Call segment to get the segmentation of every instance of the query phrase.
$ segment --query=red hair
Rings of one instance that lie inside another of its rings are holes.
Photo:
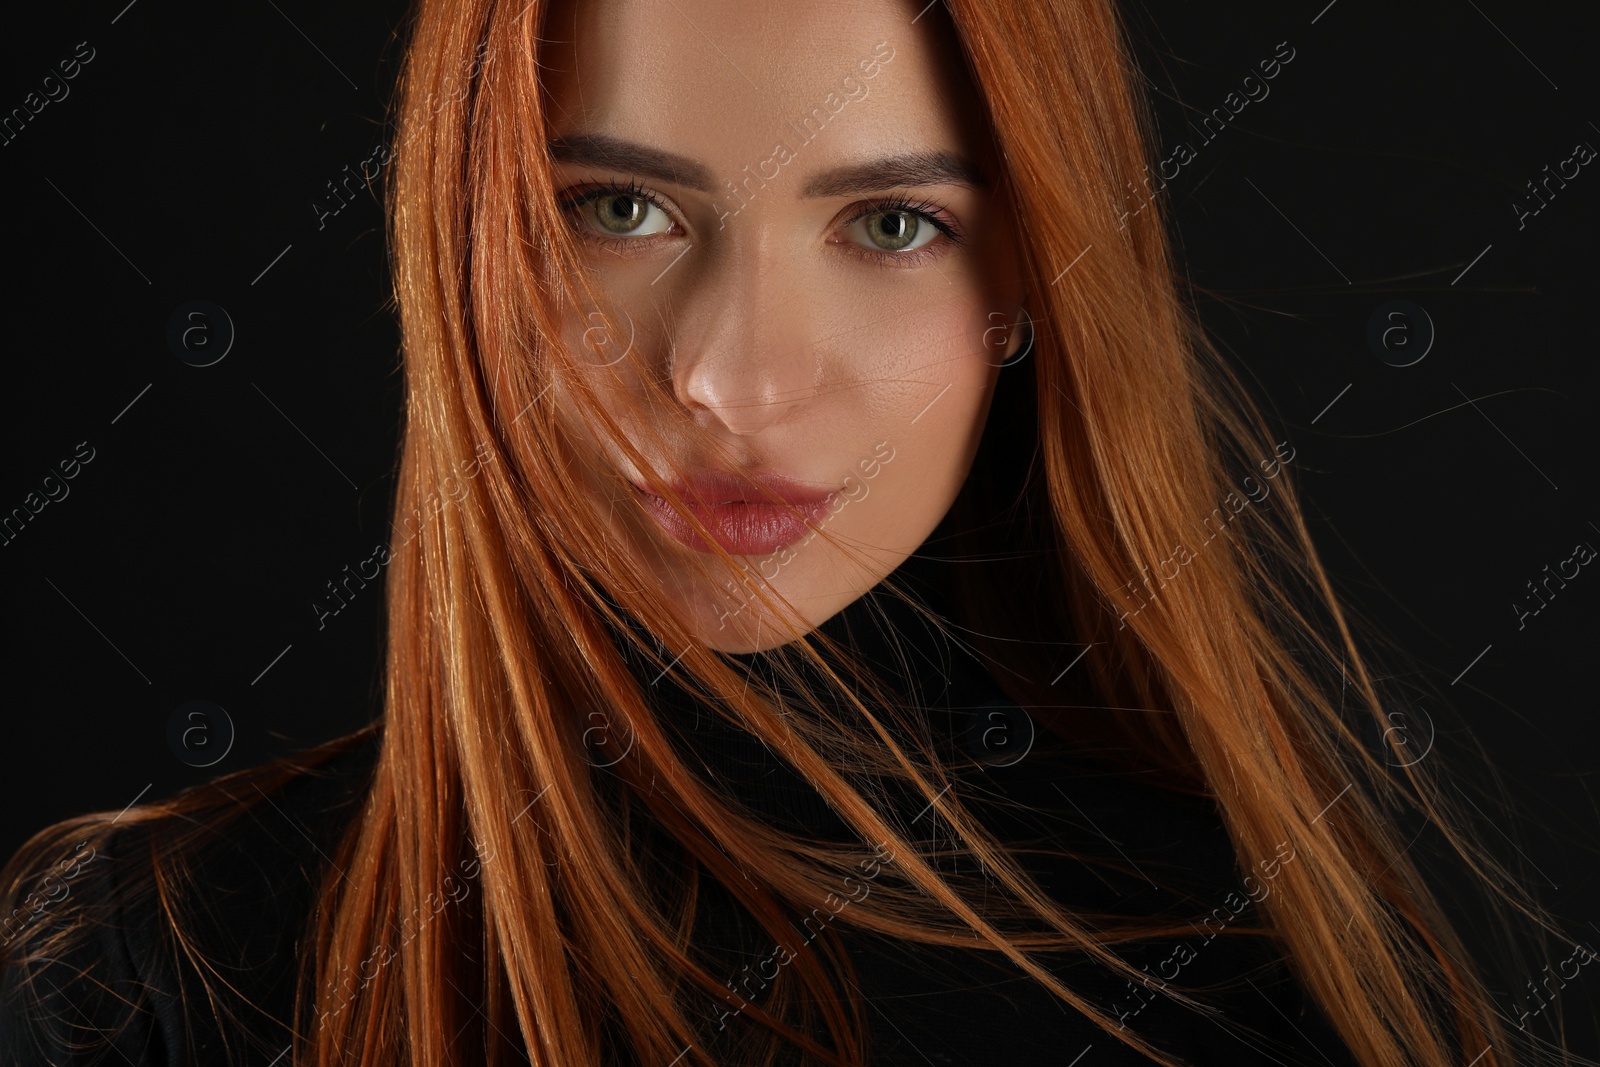
[[[818,633],[795,641],[792,654],[836,688],[787,716],[646,593],[654,586],[586,508],[557,412],[538,398],[558,379],[600,431],[626,441],[560,341],[563,319],[586,291],[580,257],[555,200],[536,59],[545,1],[420,0],[397,99],[401,133],[387,193],[407,392],[396,521],[417,524],[389,564],[386,706],[375,778],[321,892],[301,991],[297,1064],[498,1063],[522,1054],[542,1066],[604,1062],[607,1043],[622,1042],[640,1062],[709,1064],[684,988],[742,1010],[770,1035],[833,1065],[863,1062],[861,1005],[836,993],[829,969],[850,966],[832,936],[784,967],[763,1004],[739,1004],[685,945],[697,882],[671,903],[616,830],[628,811],[641,808],[690,869],[707,873],[775,936],[879,852],[793,839],[740,812],[678,759],[638,677],[659,670],[788,759],[860,836],[893,854],[869,897],[836,919],[899,938],[1000,952],[1121,1041],[1176,1064],[1041,966],[1039,953],[1070,947],[1137,981],[1114,945],[1183,932],[1164,922],[1092,923],[1053,902],[966,808],[934,754],[905,745],[871,676],[836,670],[843,653]],[[1290,444],[1276,441],[1184,303],[1159,205],[1124,221],[1121,192],[1154,156],[1151,124],[1111,0],[949,0],[943,8],[987,114],[1020,232],[1037,342],[1028,363],[1006,372],[953,524],[963,557],[1010,560],[962,582],[963,620],[1002,682],[1043,727],[1079,742],[1109,740],[1173,786],[1212,797],[1247,869],[1290,842],[1302,861],[1262,902],[1266,930],[1364,1066],[1511,1061],[1507,1037],[1462,946],[1392,828],[1395,811],[1421,811],[1486,884],[1494,873],[1444,809],[1432,762],[1393,770],[1364,742],[1359,715],[1383,727],[1387,708],[1300,518]],[[899,782],[927,801],[988,876],[986,885],[945,873],[842,772],[846,763]],[[481,894],[398,945],[396,918],[420,912],[439,877],[479,854]],[[279,764],[127,812],[126,821],[217,809],[246,780],[270,788],[289,773]],[[1078,711],[1063,708],[1040,632],[1091,644]],[[635,739],[628,757],[599,774],[583,748],[587,708],[603,708]],[[10,898],[46,849],[110,823],[88,816],[37,836],[9,867]],[[1274,479],[1275,502],[1234,524],[1241,461],[1254,479]],[[378,948],[394,956],[351,1001],[341,997],[342,977]],[[458,505],[421,513],[423,500],[480,457]],[[998,923],[979,893],[1037,921],[1028,929]],[[37,956],[59,947],[41,936],[12,950]],[[809,688],[797,665],[787,676],[797,693]],[[812,1036],[817,1011],[832,1045]],[[1028,594],[1000,604],[997,586]]]

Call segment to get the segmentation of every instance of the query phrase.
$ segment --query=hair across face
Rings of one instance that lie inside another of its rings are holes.
[[[600,0],[556,5],[549,14],[541,59],[555,188],[604,305],[570,305],[562,337],[590,387],[623,429],[626,445],[581,418],[568,416],[587,502],[660,585],[660,594],[704,643],[724,651],[751,652],[792,639],[757,590],[779,594],[802,633],[860,597],[916,550],[949,509],[973,464],[1001,363],[1019,346],[1020,276],[987,126],[953,40],[901,0],[751,6],[737,0]],[[562,413],[583,410],[557,378],[551,399]],[[715,564],[713,542],[739,563],[738,578]]]
[[[1271,925],[1363,1064],[1457,1063],[1428,997],[1467,988],[1452,959],[1463,957],[1385,812],[1408,803],[1344,721],[1384,707],[1315,554],[1287,477],[1239,531],[1189,556],[1180,551],[1273,441],[1178,292],[1160,205],[1125,220],[1123,189],[1151,160],[1146,102],[1112,0],[767,3],[621,0],[422,0],[402,82],[404,128],[389,190],[408,400],[397,513],[407,514],[481,445],[486,473],[454,507],[429,513],[390,569],[385,761],[356,842],[371,895],[329,908],[320,977],[369,955],[381,921],[466,847],[453,825],[507,857],[482,872],[488,998],[461,984],[476,931],[435,928],[403,969],[408,1019],[394,1017],[396,978],[318,1040],[323,1064],[364,1043],[378,1063],[397,1030],[430,1063],[479,1015],[486,1041],[520,1032],[541,1063],[596,1062],[600,1007],[643,1061],[673,1062],[695,1031],[673,1004],[686,979],[720,999],[723,979],[684,961],[681,926],[654,918],[661,866],[635,863],[608,800],[619,790],[776,937],[788,909],[820,906],[849,850],[820,852],[752,824],[675,752],[655,710],[661,680],[703,697],[810,780],[865,844],[889,843],[904,885],[879,882],[859,908],[908,941],[982,938],[1120,1041],[1153,1055],[1148,1042],[1040,968],[989,916],[1036,913],[1063,947],[1090,951],[1132,983],[1142,979],[1105,940],[1150,936],[1158,917],[1112,934],[1053,903],[969,812],[943,761],[885,742],[906,703],[859,661],[835,677],[820,653],[839,651],[819,624],[881,582],[951,514],[937,548],[959,586],[949,621],[988,656],[1019,706],[1085,750],[1124,753],[1155,781],[1214,797],[1246,868],[1288,845],[1313,858],[1262,900]],[[840,773],[866,766],[919,795],[995,880],[968,899],[871,794]],[[787,968],[850,1063],[852,1021],[814,954]],[[1475,1050],[1500,1040],[1485,1000],[1475,994],[1451,1018]],[[782,693],[720,653],[771,649]],[[1006,376],[1022,303],[1040,328],[1031,356]],[[482,71],[459,99],[444,87],[481,53]],[[622,742],[593,761],[596,734]]]

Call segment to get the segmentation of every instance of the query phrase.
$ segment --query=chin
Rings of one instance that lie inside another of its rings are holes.
[[[690,605],[679,605],[679,611],[687,610],[695,637],[712,649],[731,654],[745,654],[763,652],[789,643],[810,632],[864,594],[871,583],[865,583],[853,591],[841,591],[831,583],[827,592],[811,595],[787,582],[790,588],[762,591],[769,597],[784,596],[794,606],[783,619],[762,604],[753,592],[743,589],[740,597],[724,591],[706,590]]]
[[[696,639],[715,650],[736,655],[766,651],[799,639],[850,605],[874,587],[904,559],[906,553],[896,552],[888,558],[876,551],[847,565],[830,552],[814,554],[802,569],[799,564],[770,584],[755,573],[759,561],[747,558],[752,570],[744,582],[713,582],[696,570],[675,569],[660,591]],[[762,596],[775,602],[771,609],[762,602]]]

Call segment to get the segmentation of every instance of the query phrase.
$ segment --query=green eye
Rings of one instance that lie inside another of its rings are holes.
[[[637,191],[614,188],[601,188],[568,201],[567,208],[580,214],[592,231],[602,236],[615,237],[648,236],[668,231],[672,226],[672,220],[664,210],[649,197]]]
[[[920,259],[915,253],[936,240],[941,234],[957,245],[963,241],[962,235],[947,218],[941,205],[925,200],[910,200],[904,196],[867,204],[845,227],[845,233],[852,243],[873,253],[895,261]]]
[[[850,224],[847,232],[856,243],[872,249],[888,252],[905,252],[921,248],[938,236],[940,230],[918,212],[904,209],[881,209],[868,212]]]
[[[606,231],[617,234],[628,234],[640,229],[653,206],[632,196],[608,195],[591,202],[594,218]]]

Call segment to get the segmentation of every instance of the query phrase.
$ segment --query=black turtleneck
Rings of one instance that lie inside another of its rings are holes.
[[[908,744],[907,728],[917,731],[949,755],[1002,763],[1038,741],[1030,718],[1006,696],[949,621],[953,616],[946,586],[934,564],[914,556],[893,573],[893,581],[928,610],[921,610],[882,583],[816,627],[852,660],[861,663],[897,697],[898,715],[880,712],[880,719],[897,739]],[[681,741],[681,754],[739,802],[784,828],[830,840],[851,840],[855,837],[810,784],[750,733],[725,721],[683,690],[662,679],[654,684],[656,711]],[[778,670],[779,659],[789,663],[838,716],[859,722],[859,713],[830,696],[820,673],[791,646],[765,652],[724,656],[797,715],[810,713]]]
[[[1195,934],[1117,949],[1152,978],[1137,988],[1069,955],[1043,959],[1046,967],[1150,1041],[1199,1065],[1354,1064],[1352,1058],[1266,937],[1227,936],[1261,920],[1241,878],[1253,869],[1258,898],[1268,869],[1278,878],[1293,870],[1292,848],[1241,869],[1217,813],[1208,802],[1159,788],[1150,774],[1105,766],[1035,723],[1005,692],[968,642],[954,607],[947,565],[915,555],[893,574],[894,584],[931,610],[922,613],[886,584],[877,587],[817,628],[869,666],[908,705],[910,729],[922,725],[949,768],[964,805],[1004,842],[1070,853],[1083,861],[1028,854],[1023,865],[1056,900],[1076,909],[1132,917],[1165,916],[1193,921]],[[949,1064],[1020,1066],[1079,1063],[1082,1067],[1149,1062],[1074,1012],[996,951],[977,952],[893,941],[840,923],[872,1025],[873,1067]],[[860,841],[811,784],[750,734],[700,707],[680,690],[667,688],[657,706],[664,720],[678,728],[691,766],[697,762],[717,785],[773,825],[828,841]],[[798,926],[782,950],[713,884],[702,903],[693,938],[726,949],[728,989],[759,1004],[769,975],[812,927]],[[920,844],[939,837],[923,796],[894,792],[900,822]],[[1159,991],[1168,982],[1181,988],[1209,987],[1210,1016],[1184,1010]],[[760,680],[773,677],[770,659],[794,650],[731,656]],[[733,1029],[744,1020],[708,1003],[707,1018]]]
[[[1230,936],[1259,918],[1218,815],[1208,804],[1160,789],[1145,775],[1104,767],[1032,722],[966,648],[881,585],[819,627],[869,663],[908,703],[906,722],[948,755],[960,798],[1004,842],[1068,851],[1086,862],[1018,853],[1046,891],[1069,908],[1133,916],[1164,915],[1191,919],[1194,933],[1117,950],[1151,977],[1137,986],[1070,956],[1040,958],[1054,973],[1142,1036],[1197,1065],[1316,1064],[1344,1067],[1354,1062],[1265,937]],[[198,947],[224,961],[222,971],[240,994],[260,1007],[225,1025],[212,1018],[191,963],[161,933],[157,915],[127,907],[119,889],[144,861],[142,832],[118,833],[72,885],[73,896],[104,910],[103,921],[81,951],[26,976],[14,965],[0,974],[0,1065],[130,1064],[141,1067],[273,1063],[287,1047],[296,943],[323,871],[365,788],[379,746],[370,738],[283,787],[205,856],[195,882],[206,895],[184,917],[196,924]],[[1066,1006],[998,953],[896,942],[849,925],[847,906],[828,925],[849,953],[866,1006],[873,1067],[937,1064],[1096,1067],[1149,1062]],[[809,783],[747,733],[663,682],[658,707],[692,760],[717,786],[776,827],[827,840],[854,841],[856,837]],[[728,967],[728,988],[759,1004],[777,947],[717,886],[705,881],[693,938]],[[938,567],[914,557],[892,576],[947,619],[955,620]],[[712,1050],[751,1024],[706,1000],[703,1014]],[[894,793],[901,825],[936,836],[924,798]],[[1205,986],[1211,1015],[1183,1008],[1160,991],[1168,982],[1187,991]],[[759,679],[772,677],[770,653],[733,656]],[[121,1026],[98,1056],[70,1047]],[[1269,858],[1275,877],[1295,877],[1293,850]],[[43,1011],[25,1010],[21,985],[30,976]],[[808,951],[803,924],[789,948]]]

